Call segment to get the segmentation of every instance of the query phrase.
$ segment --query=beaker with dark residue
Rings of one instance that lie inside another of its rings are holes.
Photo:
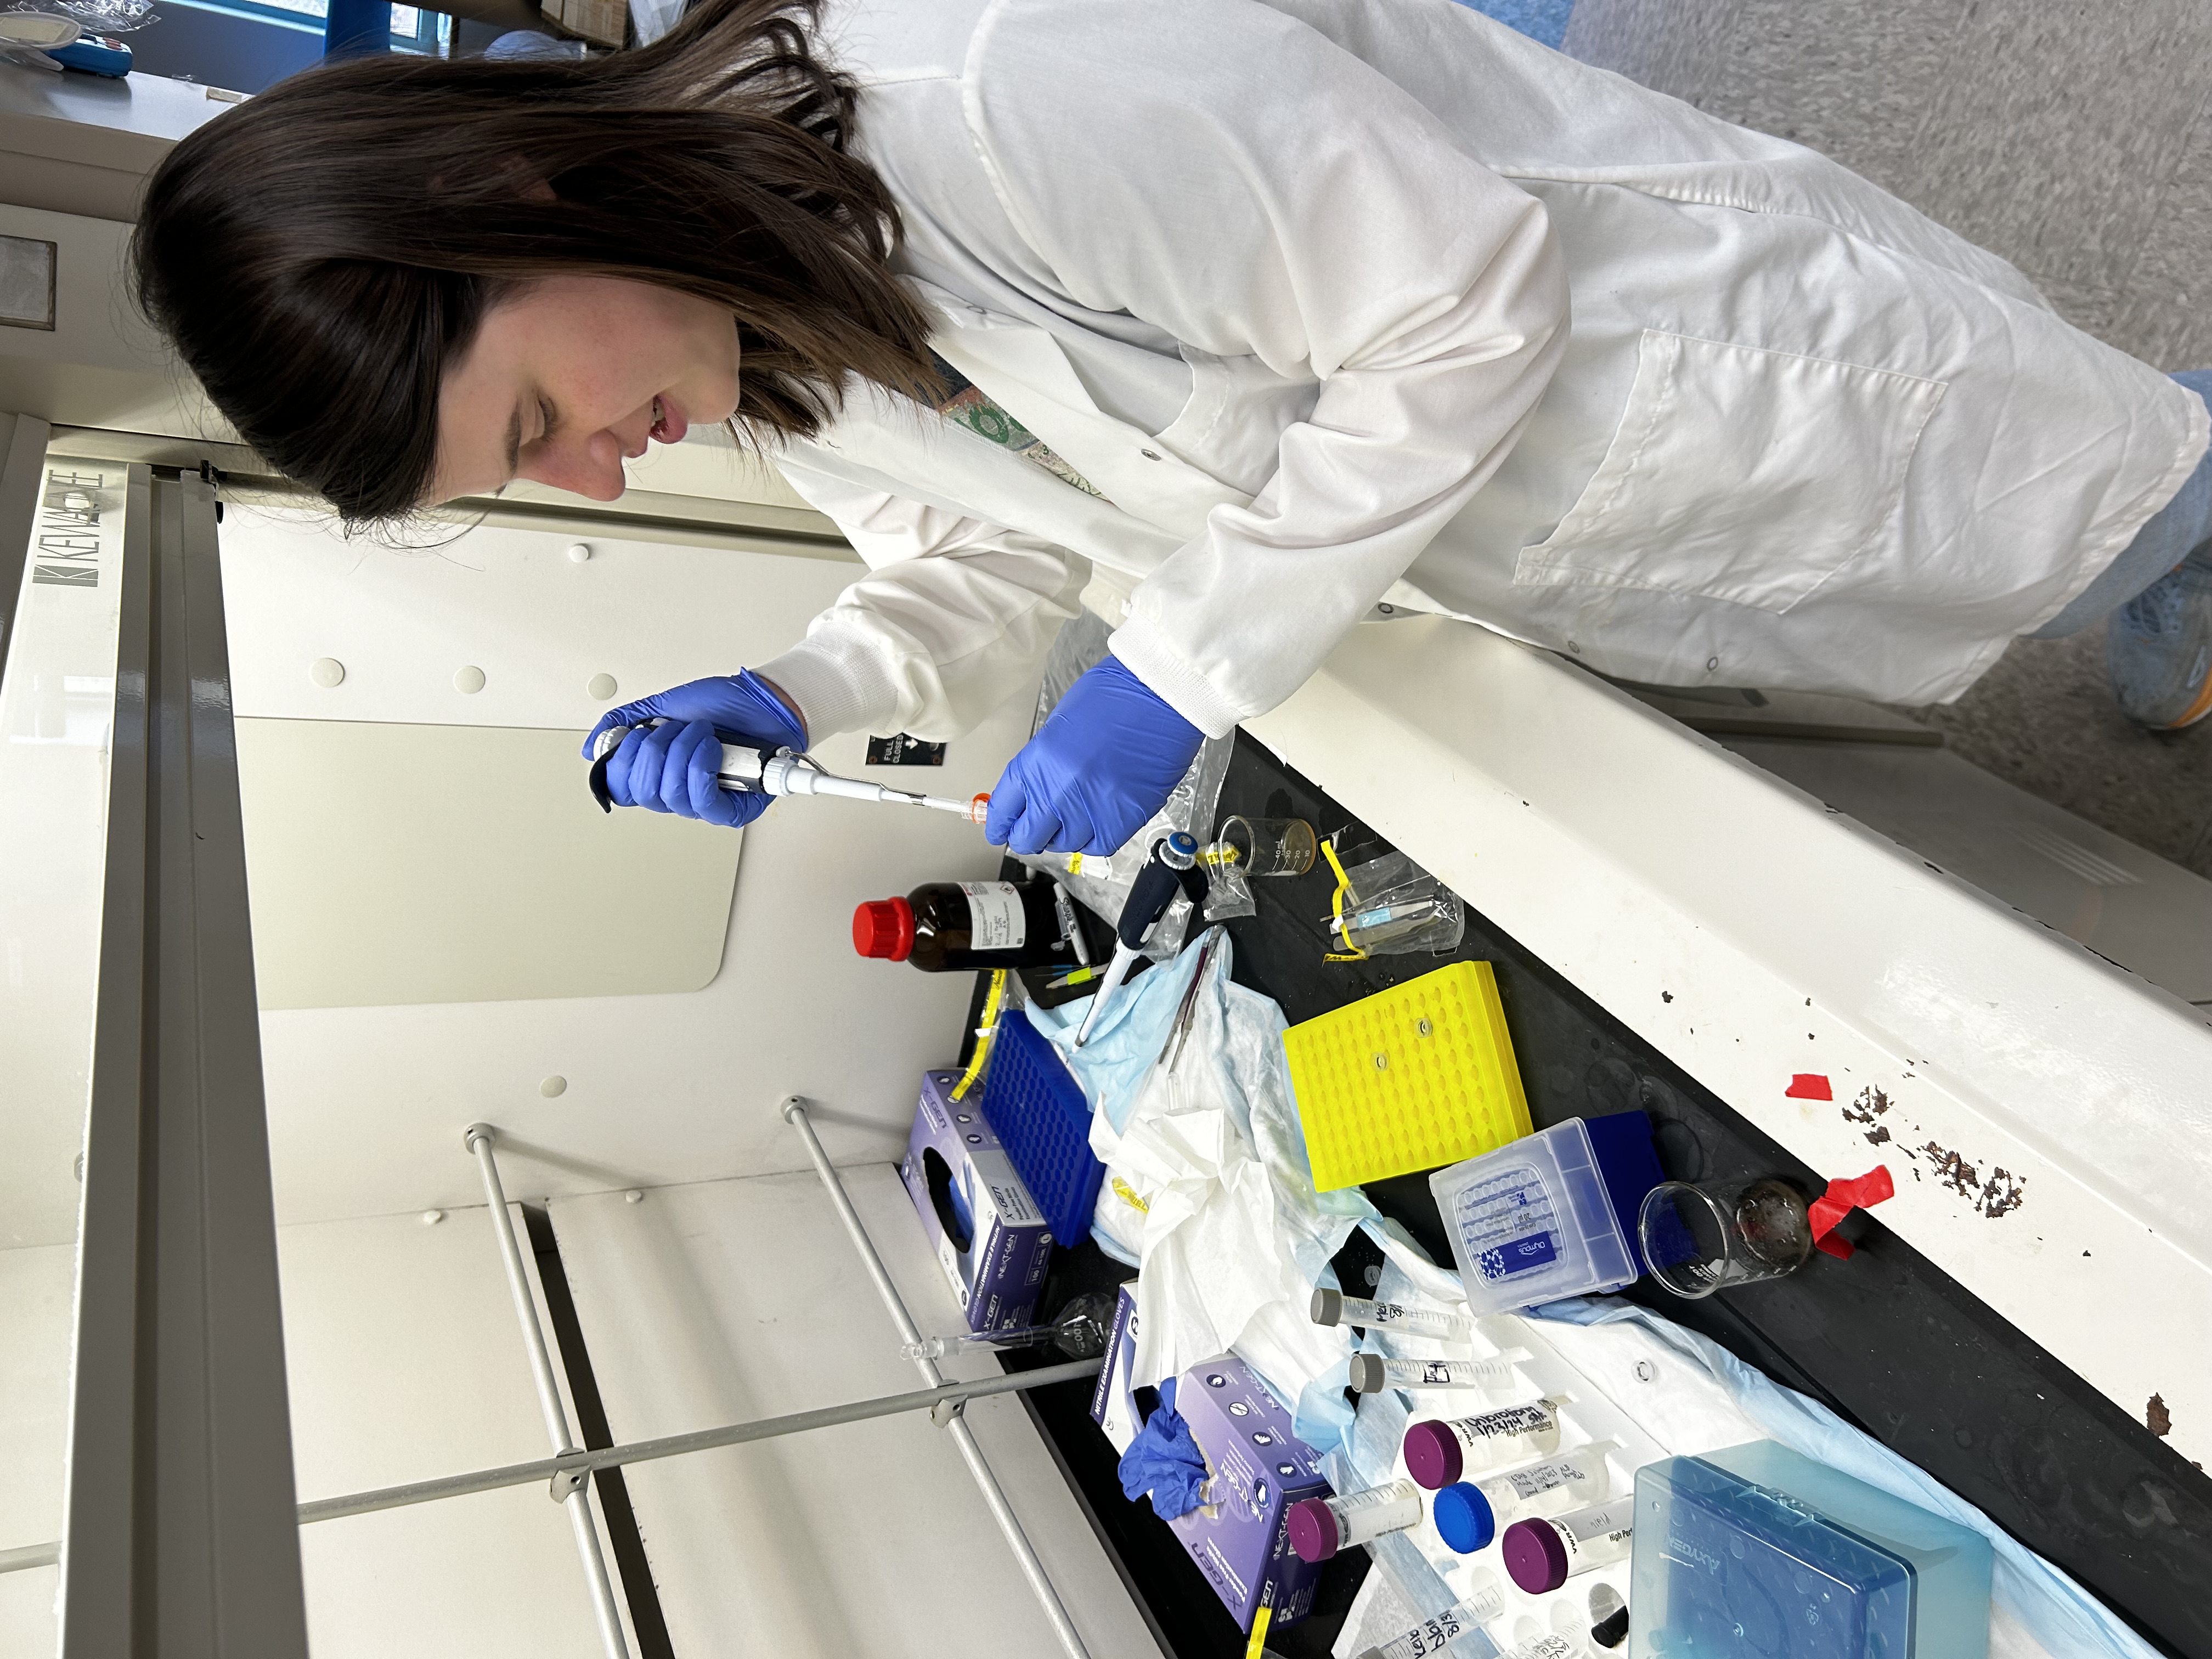
[[[1747,1182],[1702,1187],[1682,1182],[1667,1182],[1652,1189],[1643,1202],[1638,1217],[1638,1242],[1650,1273],[1665,1289],[1686,1298],[1701,1298],[1717,1291],[1785,1277],[1804,1263],[1814,1248],[1808,1200],[1796,1187],[1780,1178],[1765,1177]]]

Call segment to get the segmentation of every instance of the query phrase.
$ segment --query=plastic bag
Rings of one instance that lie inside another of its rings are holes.
[[[33,0],[33,3],[21,3],[0,7],[0,10],[64,16],[81,24],[88,36],[114,36],[133,32],[160,20],[152,10],[153,0]]]
[[[1457,950],[1464,933],[1464,907],[1458,896],[1403,854],[1394,851],[1361,863],[1342,867],[1342,901],[1324,921],[1335,951],[1351,957],[1424,953],[1443,955]]]
[[[1275,1002],[1231,981],[1232,946],[1223,936],[1199,972],[1194,945],[1176,963],[1146,972],[1133,995],[1109,1008],[1090,1043],[1073,1051],[1071,1030],[1054,1032],[1054,1042],[1096,1105],[1090,1144],[1106,1166],[1092,1232],[1103,1249],[1140,1265],[1133,1381],[1151,1384],[1226,1350],[1247,1360],[1297,1419],[1297,1433],[1321,1451],[1334,1444],[1352,1422],[1341,1385],[1352,1345],[1348,1328],[1315,1325],[1308,1314],[1311,1291],[1353,1226],[1377,1214],[1358,1188],[1322,1194],[1315,1192],[1281,1042],[1286,1022]],[[1176,1012],[1196,975],[1190,1028],[1171,1070],[1158,1063]],[[1339,1378],[1334,1390],[1309,1387],[1324,1374]]]
[[[1162,809],[1111,856],[1057,854],[1016,854],[1020,862],[1062,881],[1075,898],[1110,923],[1117,923],[1135,878],[1158,839],[1173,830],[1185,830],[1203,842],[1212,823],[1233,747],[1233,738],[1207,738]],[[1107,655],[1110,629],[1102,619],[1085,611],[1063,626],[1046,655],[1032,726],[1033,734],[1078,678]],[[1152,933],[1143,953],[1158,962],[1176,956],[1188,934],[1193,907],[1179,892]]]
[[[1238,866],[1218,856],[1218,842],[1201,851],[1208,887],[1208,896],[1204,913],[1206,921],[1211,924],[1257,914],[1249,880]]]

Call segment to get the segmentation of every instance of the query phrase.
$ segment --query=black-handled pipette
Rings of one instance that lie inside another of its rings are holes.
[[[1190,896],[1194,906],[1204,903],[1206,878],[1197,866],[1198,844],[1190,834],[1178,830],[1158,840],[1134,882],[1121,913],[1113,956],[1074,1040],[1074,1048],[1082,1048],[1104,1007],[1133,967],[1148,937],[1180,890]]]

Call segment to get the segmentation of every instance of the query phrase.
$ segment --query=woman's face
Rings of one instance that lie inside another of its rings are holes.
[[[615,500],[624,491],[623,459],[643,455],[649,441],[678,442],[692,423],[720,423],[736,410],[740,352],[732,314],[711,302],[655,285],[619,278],[562,276],[538,279],[489,308],[471,347],[447,372],[441,385],[432,502],[494,493],[518,477],[599,501]]]

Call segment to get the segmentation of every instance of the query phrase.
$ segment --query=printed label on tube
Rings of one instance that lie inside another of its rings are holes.
[[[980,951],[1019,949],[1026,944],[1026,921],[1018,890],[1013,884],[1003,882],[963,883],[959,884],[967,899],[970,924],[970,949]]]
[[[1498,1442],[1518,1437],[1536,1437],[1556,1429],[1557,1417],[1549,1401],[1538,1401],[1486,1413],[1449,1420],[1446,1425],[1464,1448],[1473,1450],[1490,1450]]]
[[[1417,1360],[1383,1357],[1382,1362],[1385,1381],[1389,1387],[1405,1389],[1496,1389],[1511,1386],[1515,1379],[1513,1364],[1502,1360]]]
[[[1463,1340],[1473,1333],[1473,1322],[1462,1317],[1444,1312],[1389,1302],[1373,1302],[1347,1297],[1342,1299],[1342,1323],[1370,1328],[1394,1328],[1419,1331],[1450,1340]]]
[[[1626,1559],[1632,1545],[1633,1498],[1625,1498],[1546,1521],[1565,1548],[1569,1577]]]

